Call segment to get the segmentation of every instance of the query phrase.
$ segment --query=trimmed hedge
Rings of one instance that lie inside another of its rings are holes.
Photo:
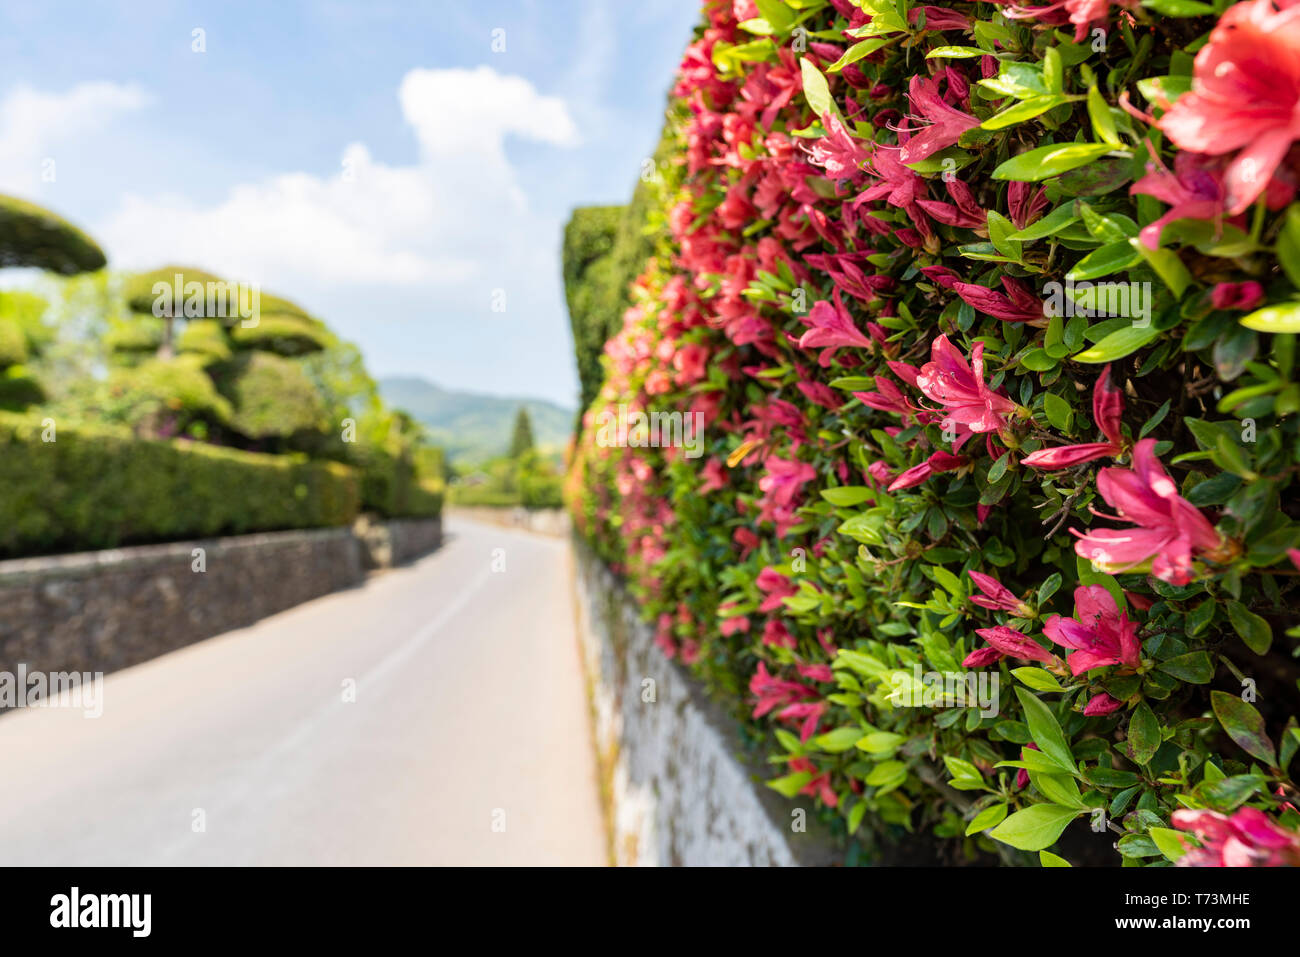
[[[43,441],[40,419],[0,412],[0,555],[11,556],[58,551],[106,548],[130,544],[274,530],[346,525],[356,518],[360,507],[360,484],[356,471],[337,463],[309,462],[182,441],[144,441],[114,430],[58,427],[52,442]]]
[[[1300,330],[1300,152],[1291,143],[1297,84],[1248,84],[1256,75],[1294,76],[1300,7],[1253,0],[1236,4],[1060,5],[1028,9],[979,3],[919,6],[905,0],[709,2],[704,26],[683,59],[668,117],[674,157],[656,194],[672,233],[633,286],[635,304],[606,350],[607,377],[577,446],[568,489],[576,523],[642,599],[665,653],[691,665],[777,767],[771,787],[814,797],[846,842],[847,853],[924,828],[947,840],[953,858],[1144,865],[1300,863],[1300,814],[1296,810],[1300,533],[1300,384],[1295,381],[1294,333]],[[611,434],[601,413],[695,412],[705,424],[702,457]],[[1093,314],[1059,298],[1068,282],[1134,282],[1138,298]]]

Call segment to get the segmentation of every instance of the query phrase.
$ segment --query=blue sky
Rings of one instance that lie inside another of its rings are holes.
[[[656,142],[667,88],[699,12],[697,0],[492,0],[488,2],[114,2],[45,3],[0,5],[0,189],[53,207],[100,239],[114,268],[147,268],[175,261],[202,266],[297,300],[362,348],[372,375],[415,374],[450,387],[575,403],[577,387],[559,269],[560,230],[573,205],[626,202],[641,165]]]

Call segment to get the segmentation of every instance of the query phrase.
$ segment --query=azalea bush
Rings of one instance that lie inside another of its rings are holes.
[[[641,601],[664,653],[687,664],[735,713],[771,765],[770,787],[814,799],[851,849],[928,831],[957,859],[1021,863],[1284,864],[1300,862],[1295,780],[1300,519],[1295,332],[1300,329],[1300,112],[1300,5],[1291,0],[915,4],[906,0],[711,0],[675,80],[653,193],[669,230],[634,283],[622,330],[606,344],[605,383],[584,418],[567,485],[577,526]],[[616,413],[681,413],[704,429],[696,450],[638,426],[613,435],[607,426]]]

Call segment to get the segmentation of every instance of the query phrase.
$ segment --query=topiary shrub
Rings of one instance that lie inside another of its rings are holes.
[[[264,352],[242,353],[215,373],[220,390],[230,401],[233,407],[230,425],[236,432],[250,439],[288,438],[300,432],[318,432],[327,427],[325,405],[312,381],[295,361]]]
[[[33,267],[65,275],[98,270],[106,266],[106,258],[94,241],[79,229],[52,212],[29,202],[10,196],[0,195],[0,267]]]
[[[673,156],[656,191],[671,239],[635,284],[624,327],[606,346],[606,382],[586,414],[568,486],[576,524],[639,596],[665,653],[693,667],[777,768],[770,787],[815,798],[845,842],[849,862],[877,844],[925,829],[947,842],[953,861],[989,855],[1020,863],[1271,864],[1300,862],[1296,780],[1300,541],[1300,398],[1293,334],[1300,329],[1300,156],[1292,123],[1299,87],[1249,78],[1293,76],[1300,10],[1270,3],[1014,6],[834,0],[829,4],[706,2],[706,23],[684,57],[668,114]],[[702,430],[669,438],[626,423],[641,414],[689,416]]]
[[[311,320],[288,314],[263,314],[255,325],[247,326],[236,324],[231,331],[231,339],[236,348],[264,350],[288,357],[301,356],[321,351],[328,347],[332,337],[324,326]]]

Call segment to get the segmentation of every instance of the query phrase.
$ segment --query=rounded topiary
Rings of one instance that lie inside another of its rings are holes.
[[[235,407],[230,426],[239,433],[251,439],[284,438],[299,432],[319,431],[325,427],[326,407],[315,385],[298,363],[267,352],[249,352],[239,356],[221,376],[224,391]]]
[[[187,422],[196,419],[221,423],[229,421],[233,411],[230,402],[218,393],[211,379],[205,374],[200,356],[184,355],[173,359],[150,359],[133,368],[118,368],[111,373],[108,386],[111,393],[130,401],[134,412],[132,424],[138,424],[155,413],[167,410]]]
[[[177,338],[177,350],[182,354],[193,354],[203,357],[209,361],[222,361],[230,358],[233,352],[225,331],[219,321],[207,319],[189,321]]]
[[[11,319],[0,319],[0,369],[26,362],[28,356],[27,338],[18,323]]]
[[[65,275],[98,270],[106,266],[106,257],[97,244],[79,229],[49,210],[12,196],[0,195],[0,267],[34,267]]]
[[[231,338],[237,348],[269,351],[284,356],[299,356],[321,351],[327,348],[332,338],[326,328],[320,323],[291,314],[269,314],[263,313],[256,325],[236,324],[231,331]]]

